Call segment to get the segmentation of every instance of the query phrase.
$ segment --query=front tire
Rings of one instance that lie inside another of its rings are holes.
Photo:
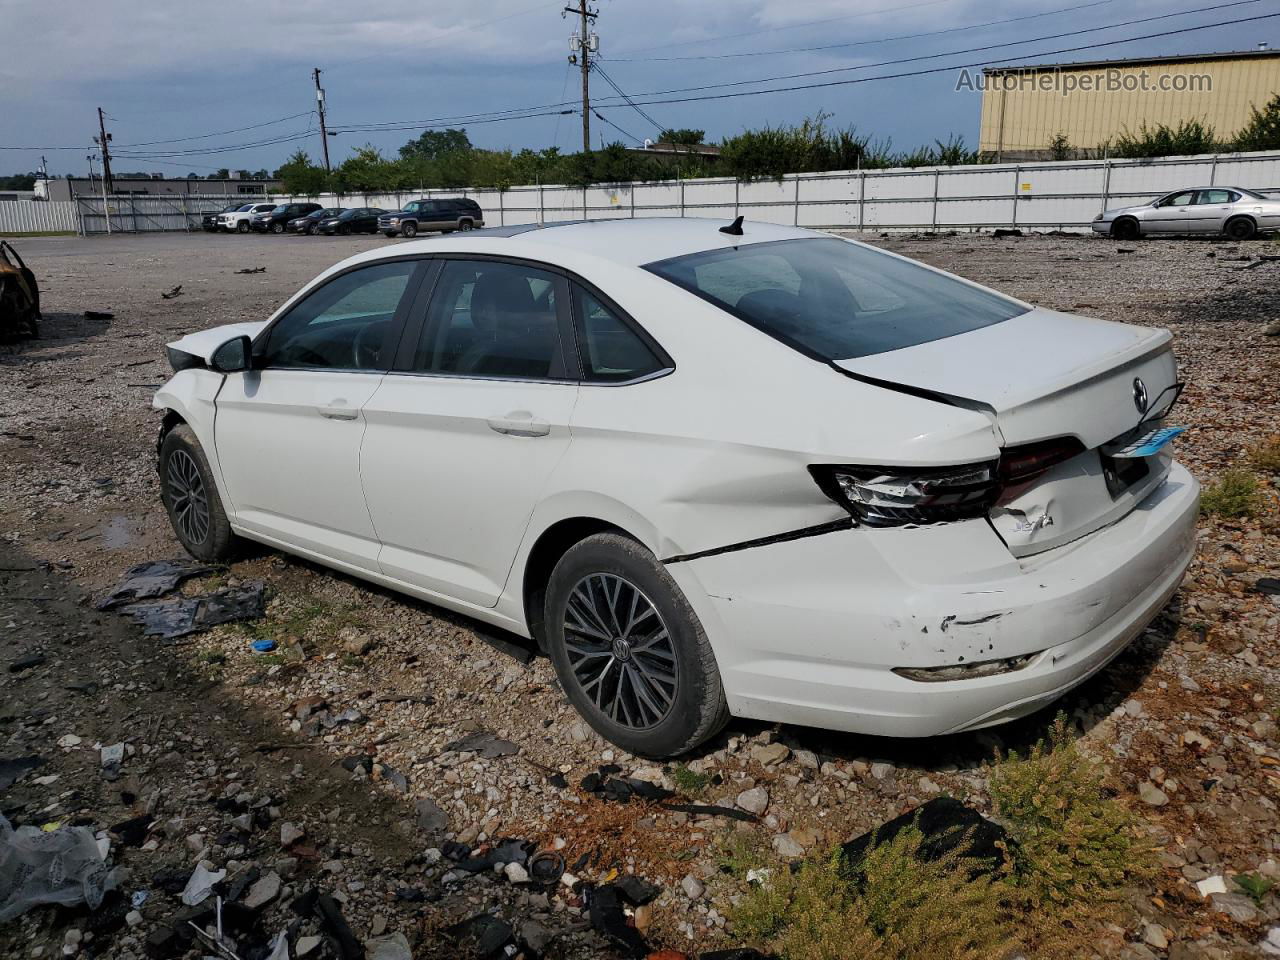
[[[648,550],[627,536],[611,533],[592,535],[570,548],[556,565],[548,584],[544,613],[549,652],[562,688],[575,709],[602,736],[633,754],[658,758],[680,755],[711,737],[727,723],[729,715],[716,660],[698,618],[672,577]]]
[[[1252,239],[1257,232],[1256,223],[1249,217],[1241,216],[1228,221],[1224,231],[1227,237],[1236,241],[1246,241]]]
[[[1112,227],[1111,234],[1114,239],[1122,241],[1130,241],[1137,240],[1140,236],[1140,227],[1137,221],[1132,218],[1126,217],[1115,221]]]
[[[401,225],[400,231],[404,238],[409,239],[413,239],[418,232],[416,223],[409,222]]]
[[[271,228],[272,232],[278,235],[285,233],[285,224],[277,222],[273,224]]]
[[[250,230],[250,224],[246,221],[242,220],[236,225],[236,231],[242,234],[247,234]]]
[[[231,529],[217,490],[209,463],[199,442],[188,424],[179,424],[166,434],[160,446],[159,465],[162,500],[176,536],[188,553],[197,559],[207,562],[226,560],[233,554],[237,539]]]

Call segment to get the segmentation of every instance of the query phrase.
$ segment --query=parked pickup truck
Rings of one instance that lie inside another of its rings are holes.
[[[273,202],[259,202],[255,203],[247,203],[235,211],[218,214],[217,222],[218,228],[222,230],[244,233],[248,233],[251,228],[251,218],[256,214],[268,212],[275,209],[277,204]]]
[[[410,239],[420,232],[436,231],[441,232],[466,231],[484,226],[482,210],[475,201],[467,198],[419,199],[410,203],[401,211],[383,215],[378,222],[378,229],[387,237],[402,236]]]

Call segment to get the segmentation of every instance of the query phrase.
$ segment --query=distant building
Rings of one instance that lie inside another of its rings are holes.
[[[1252,107],[1261,108],[1280,91],[1280,51],[1265,48],[1253,51],[1116,60],[985,68],[980,79],[962,71],[958,89],[982,87],[983,97],[979,150],[1004,160],[1043,159],[1051,155],[1054,138],[1062,135],[1073,150],[1094,150],[1126,132],[1137,133],[1144,123],[1150,128],[1162,123],[1172,127],[1194,119],[1212,128],[1220,139],[1230,139],[1250,120]]]
[[[210,180],[195,178],[172,179],[157,176],[149,178],[131,178],[113,177],[113,192],[117,195],[164,196],[194,195],[213,198],[226,197],[228,201],[243,196],[246,200],[262,196],[269,192],[282,190],[279,180],[234,179]],[[103,188],[101,178],[82,178],[52,179],[37,182],[37,194],[43,188],[48,200],[69,200],[78,195],[100,195]]]
[[[720,146],[704,144],[678,144],[660,141],[656,142],[646,141],[643,148],[629,147],[626,151],[637,156],[644,156],[675,167],[690,157],[712,162],[718,161],[720,154]]]
[[[0,189],[0,202],[29,201],[36,199],[36,191],[15,190]]]

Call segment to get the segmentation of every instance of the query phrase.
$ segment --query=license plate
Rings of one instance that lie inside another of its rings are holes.
[[[1139,436],[1118,450],[1109,452],[1109,456],[1116,459],[1132,459],[1150,457],[1156,453],[1175,437],[1185,431],[1186,427],[1166,427],[1154,429]]]

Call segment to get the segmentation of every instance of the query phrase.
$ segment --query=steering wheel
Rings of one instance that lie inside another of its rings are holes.
[[[354,367],[358,369],[368,369],[376,367],[380,356],[382,334],[381,325],[369,323],[359,328],[352,341],[352,356]],[[377,343],[366,342],[372,339],[376,333]]]

